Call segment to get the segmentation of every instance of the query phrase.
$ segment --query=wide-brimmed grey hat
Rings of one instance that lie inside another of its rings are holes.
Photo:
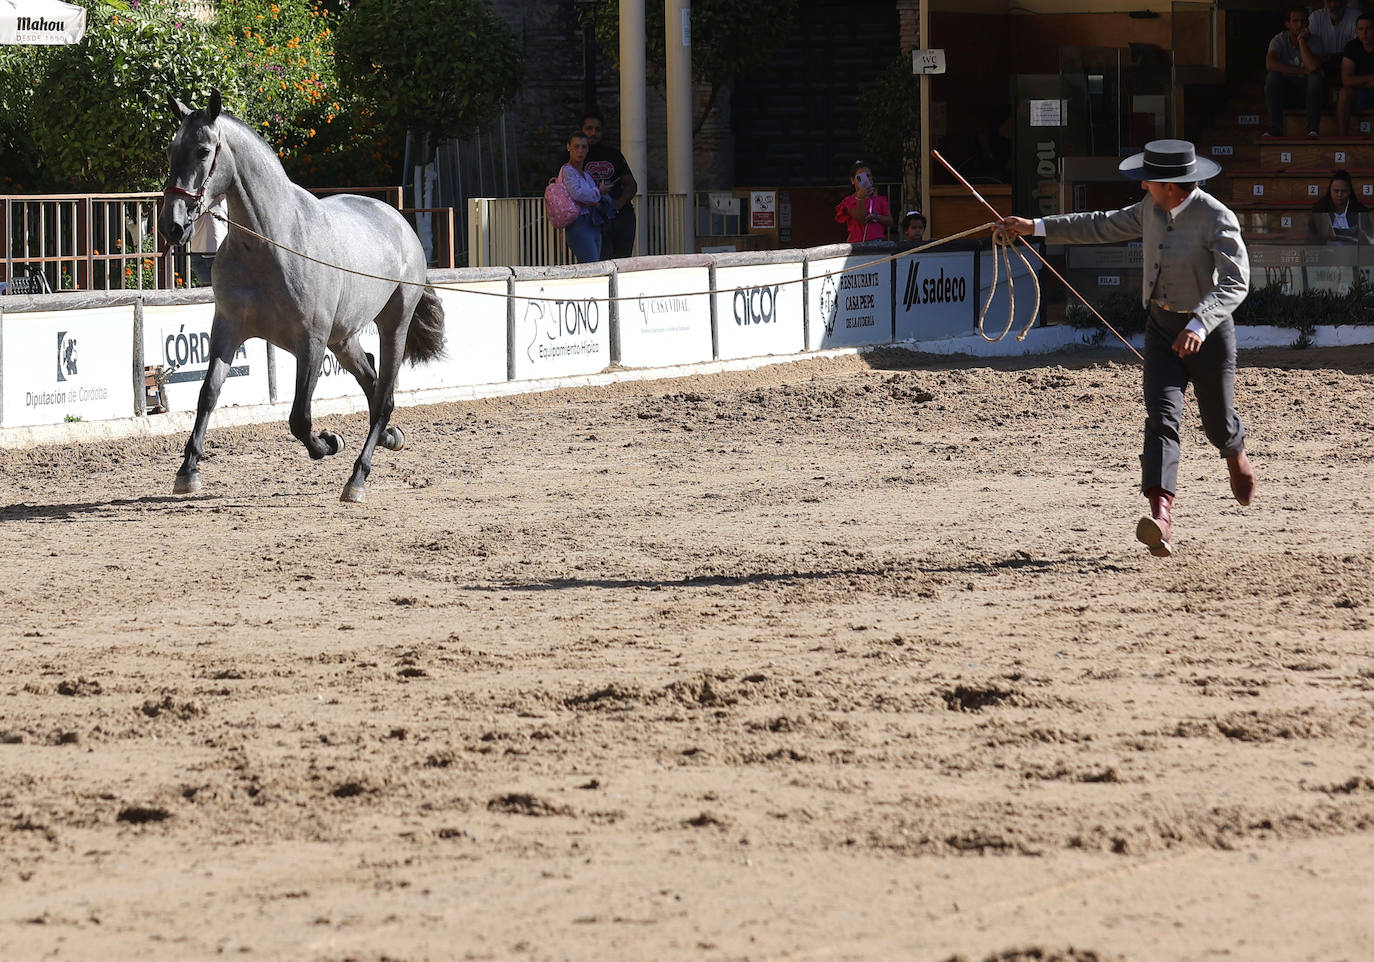
[[[1170,139],[1153,141],[1146,144],[1144,151],[1133,155],[1120,163],[1119,169],[1123,176],[1139,181],[1168,182],[1191,182],[1208,180],[1222,170],[1219,164],[1207,158],[1196,158],[1194,144],[1187,141]]]

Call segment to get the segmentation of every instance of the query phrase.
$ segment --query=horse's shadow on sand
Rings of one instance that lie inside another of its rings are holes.
[[[462,586],[463,591],[488,591],[545,592],[588,588],[603,589],[727,588],[769,585],[823,584],[833,580],[859,577],[887,578],[904,574],[916,576],[992,575],[1011,570],[1024,570],[1030,573],[1052,573],[1066,568],[1076,572],[1117,573],[1132,570],[1102,558],[1069,557],[1054,559],[1039,559],[1018,556],[1002,560],[974,562],[952,566],[925,566],[918,564],[885,564],[866,567],[834,568],[805,571],[759,572],[737,575],[695,575],[672,579],[630,578],[561,578],[515,582],[496,581]]]
[[[80,515],[103,515],[119,509],[167,505],[171,504],[182,505],[200,502],[221,501],[221,497],[212,493],[196,496],[174,495],[144,497],[87,502],[47,504],[31,504],[24,502],[0,507],[0,522],[13,521],[69,520]],[[132,521],[137,520],[137,515],[131,514],[127,520]]]

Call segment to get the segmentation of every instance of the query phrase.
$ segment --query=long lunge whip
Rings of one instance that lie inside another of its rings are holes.
[[[1130,342],[1113,327],[1082,294],[1077,291],[1025,238],[1018,235],[1018,240],[1071,292],[1091,311],[1093,315],[1133,353],[1143,363],[1143,357]],[[1000,221],[1003,217],[937,150],[931,149],[931,155],[943,165],[958,181],[967,190]]]

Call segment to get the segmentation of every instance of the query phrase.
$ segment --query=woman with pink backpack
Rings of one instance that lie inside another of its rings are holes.
[[[589,147],[587,136],[579,130],[570,134],[566,143],[569,159],[545,190],[546,212],[552,226],[565,230],[568,244],[577,262],[586,263],[600,260],[602,253],[602,228],[614,211],[607,195],[612,188],[609,184],[599,184],[583,170]]]

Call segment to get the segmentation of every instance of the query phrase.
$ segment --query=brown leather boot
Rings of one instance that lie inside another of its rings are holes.
[[[1239,454],[1226,458],[1230,479],[1230,484],[1235,500],[1242,506],[1249,505],[1253,497],[1256,485],[1256,479],[1248,458],[1245,452],[1241,450]]]
[[[1150,506],[1150,515],[1140,519],[1137,525],[1136,536],[1138,541],[1146,545],[1152,555],[1156,557],[1170,557],[1173,553],[1171,541],[1171,512],[1174,496],[1160,488],[1150,488],[1146,493]]]

